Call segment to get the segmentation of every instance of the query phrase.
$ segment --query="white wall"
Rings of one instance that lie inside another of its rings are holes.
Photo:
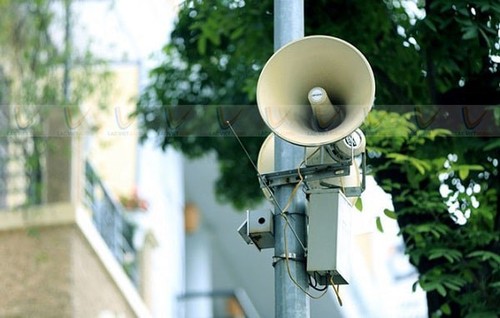
[[[154,317],[183,317],[182,308],[178,306],[177,297],[183,293],[184,289],[184,194],[182,160],[181,155],[171,149],[164,152],[149,142],[139,147],[139,178],[138,183],[139,195],[149,203],[148,214],[144,219],[144,230],[151,230],[158,243],[152,254],[151,269],[153,278],[150,282],[152,298],[152,312]]]

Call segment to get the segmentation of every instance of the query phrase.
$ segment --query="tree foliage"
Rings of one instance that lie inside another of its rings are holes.
[[[362,127],[367,137],[370,168],[379,184],[392,195],[395,211],[386,211],[387,216],[397,219],[411,261],[419,271],[419,283],[428,293],[429,314],[449,316],[499,315],[500,311],[497,301],[500,297],[500,220],[498,184],[498,119],[500,112],[497,107],[482,107],[500,104],[498,57],[500,53],[500,5],[497,1],[481,0],[464,2],[447,0],[419,1],[367,1],[314,0],[305,2],[306,35],[323,34],[344,38],[362,51],[374,69],[377,87],[375,106]],[[162,147],[173,145],[189,156],[198,156],[208,151],[217,152],[222,177],[217,182],[217,197],[240,208],[256,202],[262,197],[253,168],[234,139],[221,134],[196,134],[199,130],[221,132],[221,123],[213,119],[216,108],[207,105],[245,105],[254,110],[256,82],[261,69],[272,53],[272,37],[273,9],[271,0],[263,1],[222,0],[202,1],[190,0],[183,3],[170,43],[164,47],[164,62],[151,72],[151,83],[140,100],[138,110],[144,129],[143,138],[156,137]],[[182,109],[183,105],[197,105],[196,116],[188,117],[172,129],[170,109]],[[262,133],[242,139],[254,162],[263,139]],[[263,124],[253,117],[249,124],[257,126]],[[384,220],[378,220],[381,229]]]
[[[71,0],[58,1],[48,0],[0,0],[0,102],[1,106],[0,113],[1,124],[0,129],[0,146],[4,146],[8,142],[21,152],[15,155],[4,149],[0,161],[0,167],[8,165],[8,161],[15,161],[21,164],[27,188],[15,190],[25,192],[26,204],[37,204],[42,202],[42,193],[44,161],[43,156],[48,146],[44,130],[45,120],[49,111],[54,108],[70,107],[76,113],[82,101],[87,98],[99,87],[108,83],[109,76],[103,64],[86,49],[80,50],[72,46],[71,39],[66,32],[70,32],[74,19],[71,15]],[[100,101],[105,101],[105,93],[95,98]]]

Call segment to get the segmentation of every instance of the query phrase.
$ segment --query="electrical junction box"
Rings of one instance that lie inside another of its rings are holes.
[[[352,205],[350,203],[339,189],[322,189],[309,192],[308,213],[308,239],[307,272],[316,279],[320,285],[326,285],[331,284],[329,277],[331,277],[334,284],[347,284],[350,276],[351,230]]]
[[[259,210],[247,211],[247,232],[252,242],[256,245],[259,250],[267,248],[273,248],[275,243],[274,236],[274,225],[273,214],[271,210],[263,209],[265,210]]]

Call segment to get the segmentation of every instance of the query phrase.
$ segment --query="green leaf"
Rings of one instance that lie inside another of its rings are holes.
[[[485,151],[489,151],[498,148],[500,148],[500,138],[495,138],[497,139],[492,139],[492,141],[487,144],[484,148]]]
[[[396,163],[404,164],[402,163],[408,163],[417,169],[420,174],[424,175],[427,169],[428,171],[431,167],[431,165],[427,162],[423,160],[417,158],[402,154],[398,153],[389,153],[388,155],[387,153],[387,158],[391,158],[392,160],[393,158]]]
[[[397,218],[397,214],[395,212],[388,209],[385,209],[384,212],[385,215],[389,218],[396,220]]]
[[[500,281],[499,281],[497,282],[496,282],[489,284],[490,287],[495,288],[500,288]]]
[[[238,27],[231,33],[230,38],[231,40],[235,40],[242,36],[244,34],[245,30],[245,28],[243,27]]]
[[[459,285],[455,284],[446,281],[442,283],[448,288],[448,289],[456,291],[460,291],[461,289]]]
[[[207,38],[205,36],[201,36],[198,41],[197,45],[198,53],[201,55],[205,55],[206,51],[207,43]]]
[[[471,170],[472,171],[482,171],[485,169],[480,165],[459,165],[454,168],[459,171],[458,172],[459,177],[461,180],[465,180],[469,175]]]
[[[419,281],[418,280],[416,281],[412,284],[412,292],[416,292],[416,290],[418,286]]]
[[[437,32],[437,29],[433,22],[428,18],[426,18],[422,21],[434,32]]]
[[[465,31],[461,38],[464,40],[470,40],[478,37],[478,30],[476,26],[474,25],[472,25],[465,28],[464,29]]]
[[[378,231],[382,233],[384,232],[382,224],[381,219],[378,215],[376,218],[376,226]]]
[[[431,291],[436,290],[441,296],[445,297],[447,293],[445,287],[441,284],[433,280],[434,281],[429,281],[425,282],[421,281],[421,285],[424,290],[428,292]]]
[[[355,203],[356,210],[357,208],[359,211],[363,211],[363,205],[361,197],[358,197],[358,198]]]
[[[487,251],[477,251],[470,253],[466,256],[470,258],[474,258],[476,257],[481,259],[481,261],[491,260],[499,264],[500,264],[500,255],[497,254],[493,252]]]
[[[443,303],[445,304],[441,305],[440,310],[446,315],[450,315],[451,313],[451,309],[448,303]]]
[[[429,252],[429,260],[431,260],[443,257],[451,263],[453,263],[457,261],[460,261],[463,257],[461,252],[455,249],[439,248],[434,248],[436,249],[431,249]]]
[[[469,171],[468,167],[464,166],[461,166],[459,169],[459,176],[461,180],[465,180],[468,176],[469,175]]]
[[[434,129],[429,132],[427,138],[429,138],[431,140],[435,140],[437,136],[438,137],[441,137],[448,136],[452,135],[451,131],[450,131],[446,129],[441,129],[437,128],[439,129]]]
[[[447,293],[446,290],[443,285],[439,284],[437,284],[436,287],[437,292],[442,296],[445,297]]]

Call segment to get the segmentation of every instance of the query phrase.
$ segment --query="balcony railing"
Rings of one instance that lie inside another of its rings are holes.
[[[126,219],[123,211],[123,207],[114,199],[96,173],[91,164],[87,161],[85,165],[85,204],[92,212],[94,224],[116,259],[122,266],[127,274],[135,285],[138,286],[138,275],[137,252],[133,245],[134,225]]]
[[[133,245],[134,224],[128,221],[123,211],[123,207],[117,202],[96,173],[91,164],[83,159],[84,136],[68,129],[65,114],[60,107],[47,107],[43,112],[43,121],[38,122],[34,121],[22,127],[14,123],[9,113],[10,106],[0,105],[0,211],[10,212],[36,206],[57,203],[84,204],[91,212],[93,223],[116,260],[123,268],[135,286],[139,287],[138,254]]]
[[[33,149],[33,140],[19,136],[6,136],[4,129],[0,129],[0,209],[9,210],[20,208],[40,203],[41,199],[37,190],[40,186],[40,170],[35,167],[38,163],[33,155],[30,157],[26,155],[26,149]]]
[[[37,157],[32,155],[40,164],[37,170],[27,164],[27,158],[25,149],[29,149],[33,142],[30,138],[0,136],[0,210],[8,211],[44,203],[48,199],[42,200],[41,195],[43,188],[46,192],[54,190],[49,189],[48,182],[54,182],[57,176],[41,177],[47,168],[41,164],[47,154],[43,154]],[[122,266],[134,284],[138,286],[138,276],[137,253],[133,246],[134,225],[125,218],[122,207],[113,197],[96,173],[89,162],[85,162],[85,187],[84,203],[92,212],[93,223],[116,259]],[[70,160],[69,156],[65,159]]]

